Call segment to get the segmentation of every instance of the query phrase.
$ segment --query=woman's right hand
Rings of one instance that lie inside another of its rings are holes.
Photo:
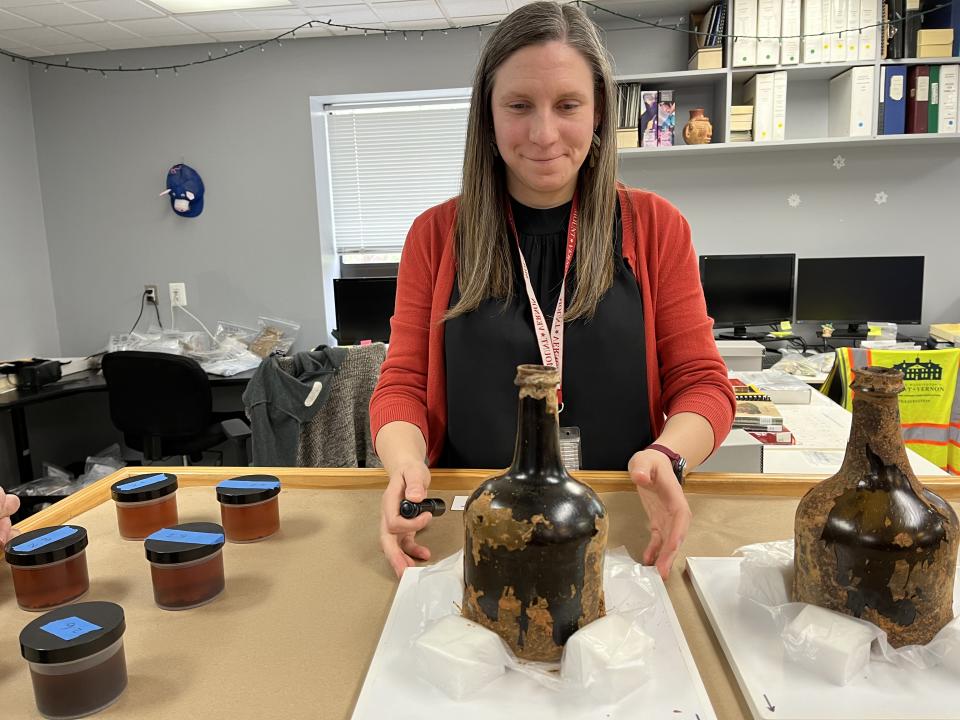
[[[6,544],[16,533],[12,528],[10,519],[12,515],[16,513],[20,506],[19,498],[15,495],[7,495],[1,487],[0,490],[0,549],[2,549]]]
[[[399,513],[400,503],[405,499],[415,502],[420,502],[426,498],[430,480],[430,471],[423,461],[410,461],[390,468],[387,488],[383,493],[381,507],[380,540],[382,549],[398,578],[402,575],[405,568],[414,566],[417,560],[425,561],[430,559],[430,552],[428,548],[417,543],[415,535],[429,524],[433,516],[429,513],[424,513],[411,520],[401,517]]]

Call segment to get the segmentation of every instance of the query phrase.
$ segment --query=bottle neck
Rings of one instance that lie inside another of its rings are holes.
[[[563,474],[565,470],[560,450],[558,418],[555,412],[550,412],[547,400],[528,397],[521,397],[518,410],[518,430],[514,457],[510,472],[519,475]]]
[[[896,395],[862,392],[856,392],[854,396],[852,428],[846,451],[845,463],[852,462],[854,458],[873,457],[872,465],[876,462],[889,466],[894,465],[911,474],[909,463],[903,441],[900,420],[898,400]],[[872,482],[866,478],[867,484],[882,486],[889,484],[890,475],[881,471],[877,477],[871,472]]]

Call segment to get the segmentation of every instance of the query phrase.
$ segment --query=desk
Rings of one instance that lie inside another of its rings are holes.
[[[87,600],[111,600],[124,606],[127,619],[125,642],[130,684],[118,702],[102,714],[104,720],[190,718],[213,720],[264,718],[344,720],[350,716],[392,602],[397,582],[379,549],[377,533],[380,495],[386,479],[381,470],[268,469],[282,479],[280,534],[266,541],[249,545],[226,544],[226,594],[207,606],[179,613],[156,609],[142,543],[119,540],[109,484],[136,472],[126,468],[24,521],[18,527],[24,531],[72,520],[88,529],[91,588]],[[690,532],[666,586],[717,716],[723,720],[745,720],[751,717],[732,672],[683,571],[686,555],[724,556],[747,543],[791,537],[797,500],[816,478],[690,474],[686,487],[694,517]],[[17,641],[19,630],[37,616],[17,609],[7,569],[0,568],[0,692],[5,718],[35,717],[30,678]],[[647,521],[627,473],[574,473],[600,492],[611,516],[609,548],[625,545],[634,558],[640,557],[647,538]],[[211,485],[242,468],[179,468],[166,468],[179,476],[181,521],[219,518]],[[462,514],[452,511],[436,519],[421,536],[437,561],[456,552],[463,544]],[[470,492],[490,471],[434,471],[430,493],[446,500]],[[960,480],[936,479],[927,486],[954,500],[960,498]],[[381,718],[417,716],[397,709],[384,709]]]
[[[60,380],[32,391],[11,390],[0,394],[0,411],[10,410],[15,450],[17,457],[19,483],[24,483],[34,479],[25,411],[26,406],[48,402],[73,395],[96,392],[103,392],[107,390],[106,382],[99,370],[84,370],[64,377]],[[229,377],[208,375],[214,387],[245,386],[256,370],[252,370]]]

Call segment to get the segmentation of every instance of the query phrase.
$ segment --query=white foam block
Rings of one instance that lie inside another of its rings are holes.
[[[572,635],[566,643],[561,663],[561,675],[564,680],[585,689],[597,700],[607,703],[616,702],[640,687],[650,676],[649,662],[655,647],[655,641],[626,617],[619,615],[608,615],[591,623]]]
[[[836,612],[812,605],[806,605],[796,618],[786,626],[782,635],[788,656],[794,661],[838,685],[845,685],[865,670],[869,662],[871,644],[877,632],[865,623]]]
[[[792,560],[778,558],[762,561],[756,561],[748,558],[741,563],[738,590],[739,595],[745,598],[751,599],[765,606],[775,606],[785,604],[791,601],[791,588],[794,569]]]
[[[454,700],[460,700],[477,691],[504,674],[507,657],[502,641],[495,633],[458,615],[448,615],[431,626],[415,641],[414,652],[418,674],[429,682],[441,689]]]

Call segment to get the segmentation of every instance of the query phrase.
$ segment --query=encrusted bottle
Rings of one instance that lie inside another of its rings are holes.
[[[465,506],[464,582],[463,616],[499,633],[519,658],[540,661],[559,661],[566,640],[578,629],[604,615],[603,561],[608,531],[608,516],[600,499],[592,489],[569,476],[563,464],[559,441],[557,394],[559,375],[556,369],[535,365],[520,365],[514,382],[519,386],[518,430],[513,463],[505,473],[488,479],[475,490]]]
[[[868,367],[855,372],[852,429],[840,472],[811,489],[801,500],[795,519],[796,546],[793,599],[821,606],[870,621],[885,630],[893,647],[926,643],[953,618],[952,605],[958,546],[958,518],[949,504],[919,483],[910,466],[901,435],[897,395],[904,390],[902,372],[889,368]]]

